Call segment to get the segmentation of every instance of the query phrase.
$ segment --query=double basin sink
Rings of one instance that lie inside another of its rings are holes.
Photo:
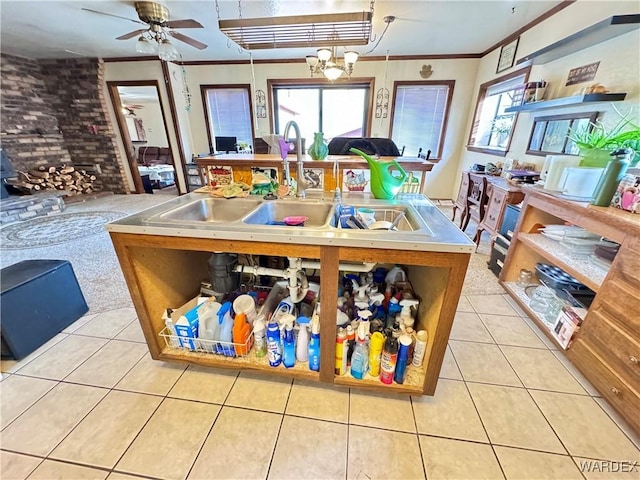
[[[263,226],[271,228],[331,230],[339,228],[338,204],[330,201],[318,199],[289,199],[267,200],[261,198],[239,198],[229,199],[208,197],[194,199],[193,201],[147,218],[145,222],[151,224],[176,225],[180,224],[210,226],[217,224],[232,224],[236,226]],[[396,227],[397,231],[429,233],[429,230],[419,214],[409,205],[351,202],[347,203],[357,208],[364,207],[375,211],[375,220],[394,221],[398,215],[402,215]],[[284,223],[284,218],[291,216],[303,216],[308,217],[303,226],[289,226]],[[390,232],[387,230],[348,230],[362,232]]]

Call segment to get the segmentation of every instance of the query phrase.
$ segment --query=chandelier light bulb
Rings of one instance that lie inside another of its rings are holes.
[[[327,62],[331,59],[332,53],[330,49],[327,48],[317,49],[318,59],[322,62]]]
[[[311,69],[312,67],[312,69],[316,67],[319,61],[319,59],[317,56],[313,55],[309,55],[307,56],[306,57],[306,62]]]
[[[325,77],[331,81],[333,81],[337,79],[343,74],[344,70],[334,64],[333,64],[324,69],[323,73],[324,73]]]
[[[354,64],[357,60],[359,56],[359,54],[355,51],[345,51],[344,55],[344,59],[345,63],[350,64]]]

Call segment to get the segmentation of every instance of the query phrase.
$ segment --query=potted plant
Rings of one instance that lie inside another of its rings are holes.
[[[630,166],[635,166],[640,160],[640,126],[629,120],[629,114],[623,115],[614,107],[621,119],[611,128],[605,127],[600,120],[578,129],[571,129],[567,136],[580,150],[580,156],[582,157],[581,166],[604,167],[611,158],[610,153],[618,148],[631,148],[634,152]]]
[[[512,129],[513,123],[513,117],[503,117],[494,119],[491,125],[491,135],[496,134],[496,142],[498,147],[505,148],[508,137]]]

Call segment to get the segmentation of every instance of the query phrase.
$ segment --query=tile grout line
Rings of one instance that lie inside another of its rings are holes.
[[[269,463],[265,477],[265,480],[268,479],[269,475],[275,455],[278,444],[279,438],[281,432],[285,417],[286,412],[293,387],[294,379],[291,379],[290,387],[285,404],[280,423],[276,437],[272,454]]]
[[[116,472],[116,468],[118,464],[122,459],[147,425],[167,399],[170,392],[174,387],[187,369],[187,366],[185,368],[174,382],[168,389],[166,394],[162,395],[153,395],[162,398],[158,405],[144,423],[133,438],[126,447],[111,469],[111,472]],[[145,358],[146,353],[127,373],[127,374]],[[136,394],[141,392],[129,392]],[[125,471],[120,471],[123,473],[130,473]],[[115,386],[111,389],[115,391]],[[121,389],[116,391],[122,391]],[[118,383],[123,380],[121,379]],[[154,394],[147,394],[150,395]]]
[[[55,382],[55,385],[54,385],[40,396],[30,405],[0,430],[0,431],[4,431],[6,429],[15,422],[19,418],[29,410],[37,403],[62,382],[57,380],[43,379],[36,377],[30,377],[18,375],[18,377],[25,378],[37,378],[42,380],[46,380]]]
[[[240,374],[240,371],[238,371],[231,386],[230,387],[216,415],[214,420],[205,437],[203,442],[198,451],[195,457],[184,478],[187,479],[191,473],[208,439],[222,411],[225,407],[225,403],[234,387]],[[185,371],[189,368],[187,367]]]
[[[39,459],[40,461],[33,469],[29,471],[27,475],[23,478],[27,479],[35,470],[41,466],[46,459],[46,458],[37,455],[19,452],[2,448],[0,448],[0,451],[2,451],[19,455],[22,455],[27,456],[33,458]],[[0,472],[1,474],[1,470],[0,468]]]
[[[60,332],[56,335],[65,335],[65,337],[60,340],[52,345],[48,348],[34,357],[16,370],[12,372],[6,371],[1,372],[7,374],[14,374],[38,358],[66,339],[70,334]],[[50,342],[55,336],[49,340]],[[17,361],[18,364],[22,361]],[[9,368],[13,370],[13,367]],[[40,348],[45,345],[42,345]],[[45,346],[47,342],[46,341]],[[29,356],[25,357],[26,358]]]
[[[345,458],[345,480],[349,479],[348,478],[349,462],[350,429],[351,425],[350,417],[351,403],[351,390],[350,386],[348,389],[347,420],[347,446]]]
[[[416,414],[413,403],[413,395],[409,395],[409,400],[411,407],[414,423],[416,439],[418,443],[418,448],[422,464],[424,476],[425,476],[425,480],[428,480],[428,478],[425,461],[420,440],[420,435],[419,430],[417,425]]]

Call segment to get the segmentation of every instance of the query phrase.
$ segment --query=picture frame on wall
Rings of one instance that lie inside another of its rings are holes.
[[[510,68],[514,65],[516,53],[519,41],[519,36],[513,40],[501,46],[499,58],[497,67],[496,74],[506,70]]]

